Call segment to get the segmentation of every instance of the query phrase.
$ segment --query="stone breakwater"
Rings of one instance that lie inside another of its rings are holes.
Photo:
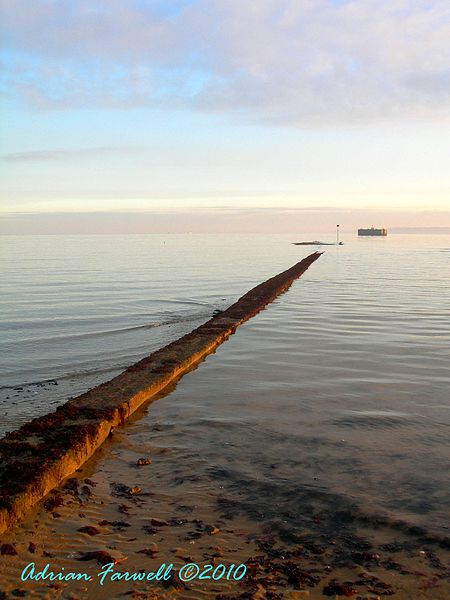
[[[135,410],[187,371],[233,334],[238,326],[256,314],[283,292],[319,258],[321,253],[315,252],[287,270],[256,286],[228,308],[188,334],[171,343],[131,366],[118,376],[63,404],[54,412],[35,419],[0,440],[0,534],[24,517],[28,511],[50,491],[87,461],[118,425],[122,425]]]

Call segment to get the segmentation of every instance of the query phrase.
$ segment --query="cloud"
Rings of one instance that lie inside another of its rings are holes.
[[[9,162],[36,162],[62,160],[70,160],[74,158],[89,159],[94,157],[111,156],[120,156],[138,153],[141,149],[137,147],[103,146],[105,147],[99,147],[68,149],[41,150],[20,152],[5,154],[1,156],[1,160]]]
[[[365,224],[370,227],[376,215],[376,223],[389,229],[390,235],[395,227],[440,227],[435,232],[450,233],[450,211],[432,211],[382,210],[374,211],[362,209],[349,211],[345,208],[313,209],[303,211],[281,210],[274,208],[267,211],[237,207],[233,210],[208,209],[190,210],[161,210],[126,212],[114,212],[110,211],[90,212],[0,213],[0,235],[49,234],[85,234],[138,233],[142,234],[155,233],[266,233],[290,233],[293,237],[285,241],[298,241],[308,239],[309,235],[324,231],[323,240],[334,240],[337,222],[341,224],[341,231],[355,236],[357,228]]]
[[[447,119],[450,115],[450,56],[448,49],[450,22],[448,0],[351,0],[347,1],[313,0],[178,0],[169,3],[151,0],[39,0],[3,0],[3,37],[7,51],[4,58],[5,92],[40,107],[131,107],[186,108],[208,112],[233,112],[252,120],[302,125],[401,119]]]

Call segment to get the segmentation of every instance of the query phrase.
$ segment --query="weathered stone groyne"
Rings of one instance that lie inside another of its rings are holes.
[[[302,275],[322,253],[315,252],[292,267],[250,290],[234,304],[190,333],[171,343],[135,364],[113,379],[61,405],[56,411],[35,419],[0,440],[0,534],[24,517],[28,511],[52,489],[81,466],[107,438],[113,428],[124,423],[136,409],[188,370],[234,333],[237,327],[261,310],[282,292],[289,288],[293,281]]]

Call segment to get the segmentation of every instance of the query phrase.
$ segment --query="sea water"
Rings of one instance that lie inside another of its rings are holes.
[[[171,394],[152,405],[140,425],[141,435],[177,449],[178,468],[196,472],[204,486],[219,484],[239,499],[237,505],[252,518],[279,519],[293,527],[298,515],[333,507],[333,513],[387,514],[447,535],[450,494],[446,479],[449,465],[450,384],[450,236],[396,235],[376,239],[343,235],[344,246],[330,246],[291,289],[242,327],[195,371],[186,376]],[[100,236],[6,236],[0,239],[2,260],[0,432],[5,433],[95,384],[107,380],[130,364],[210,318],[216,309],[223,309],[256,284],[294,264],[316,248],[291,245],[306,236],[266,235],[108,235]],[[325,238],[315,233],[309,239]]]

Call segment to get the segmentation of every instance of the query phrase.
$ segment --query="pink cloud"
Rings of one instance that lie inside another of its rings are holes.
[[[253,2],[238,0],[201,0],[179,5],[176,12],[161,11],[158,3],[127,0],[34,0],[3,0],[3,37],[9,49],[9,57],[5,64],[8,85],[15,95],[42,106],[134,106],[185,107],[202,111],[235,111],[257,120],[303,125],[407,118],[446,119],[450,116],[450,56],[448,52],[450,25],[447,0],[392,0],[385,2],[362,0],[334,3],[327,0],[260,0]]]

